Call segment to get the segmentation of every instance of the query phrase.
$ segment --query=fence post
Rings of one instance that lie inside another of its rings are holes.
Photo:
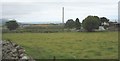
[[[54,61],[56,61],[56,57],[54,55],[53,60]]]

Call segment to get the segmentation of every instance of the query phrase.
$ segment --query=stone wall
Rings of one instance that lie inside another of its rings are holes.
[[[2,59],[13,59],[22,60],[23,59],[27,61],[36,61],[34,60],[29,56],[25,53],[25,49],[19,45],[10,41],[10,40],[6,41],[2,41]]]

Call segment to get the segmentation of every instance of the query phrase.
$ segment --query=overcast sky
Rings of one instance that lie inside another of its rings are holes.
[[[89,15],[95,15],[101,17],[106,17],[111,20],[117,20],[118,18],[118,1],[120,0],[1,0],[2,6],[1,4],[2,10],[0,10],[0,13],[2,13],[2,18],[13,19],[15,19],[20,22],[40,22],[55,23],[55,22],[58,23],[63,22],[61,21],[62,19],[62,7],[66,8],[65,9],[65,21],[69,20],[67,19],[71,19],[76,20],[74,19],[79,18],[81,22],[85,17],[87,17]]]

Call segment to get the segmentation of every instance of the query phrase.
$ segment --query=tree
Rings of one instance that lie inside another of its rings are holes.
[[[104,22],[108,23],[109,21],[110,20],[105,17],[101,17],[100,19],[101,23],[105,23]]]
[[[18,22],[17,24],[16,20],[13,20],[6,22],[6,24],[5,24],[9,30],[14,30],[19,27]]]
[[[70,19],[66,22],[65,27],[66,28],[67,28],[71,29],[75,27],[75,21],[74,23],[73,19]]]
[[[83,20],[82,24],[84,29],[91,32],[92,31],[94,31],[94,29],[98,29],[100,24],[100,20],[99,17],[95,16],[89,16]]]
[[[81,28],[81,23],[80,23],[78,18],[76,18],[75,23],[75,27],[77,30]]]
[[[109,27],[110,26],[106,24],[106,25],[103,23],[108,23],[109,21],[110,20],[105,17],[101,17],[100,19],[101,23],[100,25],[104,26],[105,29]]]

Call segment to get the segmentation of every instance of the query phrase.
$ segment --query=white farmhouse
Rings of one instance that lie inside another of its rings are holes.
[[[105,30],[103,26],[99,26],[99,30],[98,28],[99,31],[104,31]]]

